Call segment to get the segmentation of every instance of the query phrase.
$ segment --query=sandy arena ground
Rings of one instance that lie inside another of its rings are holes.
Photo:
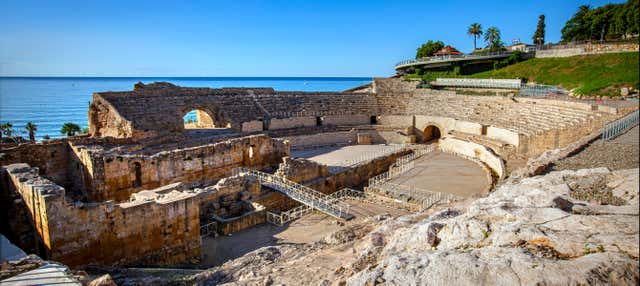
[[[291,157],[305,158],[310,160],[330,166],[346,166],[348,161],[355,158],[359,158],[375,152],[381,152],[386,149],[390,149],[394,147],[394,145],[385,145],[382,144],[378,145],[354,145],[339,147],[331,147],[308,150],[292,151],[291,153]]]
[[[352,206],[350,212],[356,217],[340,226],[335,219],[319,212],[314,212],[283,226],[277,226],[266,223],[234,233],[230,236],[223,236],[215,238],[208,237],[202,239],[204,256],[200,268],[206,268],[216,266],[221,264],[228,260],[239,257],[249,252],[262,247],[275,245],[312,243],[321,240],[326,236],[339,229],[361,221],[371,216],[387,213],[394,217],[409,214],[408,211],[376,204],[367,203],[355,200],[344,201]]]
[[[475,163],[471,161],[449,154],[438,151],[433,152],[423,156],[416,161],[413,169],[390,181],[392,183],[430,191],[451,193],[457,195],[467,197],[480,193],[488,187],[490,182],[485,171]]]

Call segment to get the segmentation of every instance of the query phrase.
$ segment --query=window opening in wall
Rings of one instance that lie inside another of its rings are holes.
[[[142,184],[141,178],[142,174],[141,169],[141,165],[139,162],[135,162],[134,165],[134,171],[135,179],[133,183],[133,187],[140,187]]]
[[[316,126],[322,126],[323,122],[323,118],[318,116],[317,118],[316,116]]]
[[[370,124],[372,125],[376,125],[377,123],[377,116],[374,115],[370,117]]]
[[[252,159],[253,159],[254,155],[254,151],[255,145],[250,145],[249,152],[249,158]]]

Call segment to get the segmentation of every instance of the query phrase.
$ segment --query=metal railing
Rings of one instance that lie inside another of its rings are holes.
[[[217,231],[218,223],[214,221],[201,226],[200,229],[200,236],[209,236],[212,234],[217,234]]]
[[[637,110],[622,118],[612,122],[608,123],[603,127],[601,140],[606,141],[611,140],[630,129],[639,124],[639,111]]]
[[[434,81],[430,82],[430,85],[437,86],[457,87],[468,88],[497,88],[518,89],[522,87],[522,79],[484,79],[462,78],[438,78]]]
[[[355,157],[349,159],[341,162],[336,165],[345,166],[352,166],[360,164],[363,164],[381,157],[385,157],[396,153],[404,151],[409,149],[408,145],[403,144],[401,145],[394,145],[386,146],[381,150],[365,154]]]
[[[414,160],[426,154],[434,151],[436,147],[435,145],[417,145],[412,147],[413,153],[403,156],[397,159],[394,165],[390,167],[388,171],[373,177],[368,180],[368,185],[372,186],[383,183],[392,179],[412,169],[415,165]]]
[[[459,198],[458,196],[448,193],[435,192],[422,189],[412,186],[408,186],[391,183],[384,183],[375,186],[371,189],[394,198],[399,199],[404,198],[408,201],[410,200],[417,201],[423,210],[427,209],[438,203],[449,203]]]
[[[490,58],[496,57],[507,56],[513,52],[504,51],[499,52],[493,52],[482,54],[469,54],[457,55],[439,56],[435,56],[417,59],[404,60],[396,64],[396,68],[407,65],[420,64],[451,61],[452,60],[468,60]]]
[[[283,193],[293,199],[329,215],[341,219],[349,219],[353,217],[349,212],[350,205],[334,201],[326,195],[300,184],[294,182],[282,177],[250,169],[240,167],[233,170],[233,176],[244,174],[257,178],[261,184]]]
[[[560,94],[565,93],[556,86],[549,85],[535,84],[522,84],[519,91],[518,95],[521,96],[556,96]]]

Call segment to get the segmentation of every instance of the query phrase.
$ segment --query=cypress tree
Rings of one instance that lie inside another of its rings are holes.
[[[537,45],[543,45],[545,41],[545,22],[544,24],[545,16],[540,14],[536,30],[532,38],[534,44]]]

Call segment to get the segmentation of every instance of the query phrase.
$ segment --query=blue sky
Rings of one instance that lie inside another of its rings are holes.
[[[501,30],[504,41],[509,44],[514,37],[530,43],[539,14],[546,14],[547,41],[559,41],[560,30],[581,4],[599,6],[610,2],[617,3],[624,1],[585,1],[560,0],[510,1],[500,0],[464,1],[207,1],[64,1],[0,0],[0,76],[299,76],[391,76],[395,62],[414,57],[417,46],[429,39],[441,40],[465,52],[471,51],[474,41],[465,33],[469,23],[478,22],[484,27],[496,26]]]

